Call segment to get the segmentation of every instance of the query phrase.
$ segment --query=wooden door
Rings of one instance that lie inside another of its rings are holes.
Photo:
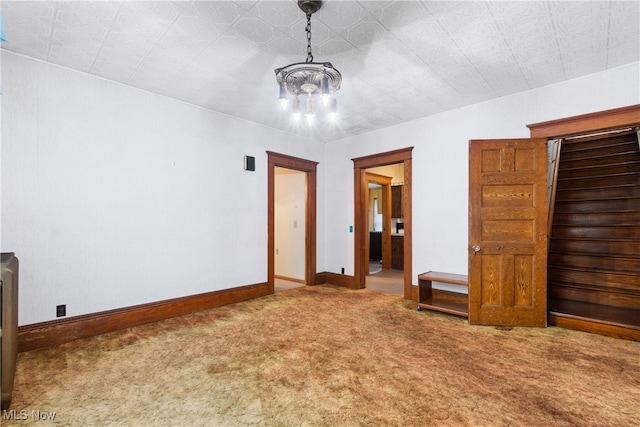
[[[548,203],[547,198],[547,147],[545,138],[535,139],[488,140],[470,140],[469,201],[469,322],[473,324],[545,327],[547,322],[546,293]]]

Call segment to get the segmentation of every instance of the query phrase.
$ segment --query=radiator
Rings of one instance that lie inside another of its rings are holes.
[[[1,262],[0,301],[0,332],[1,336],[0,343],[0,379],[1,409],[8,409],[11,403],[18,347],[17,335],[18,323],[18,258],[12,253],[1,253]]]

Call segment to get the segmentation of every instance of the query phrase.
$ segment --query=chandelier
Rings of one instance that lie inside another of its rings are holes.
[[[298,6],[306,14],[307,20],[306,30],[307,40],[307,57],[305,62],[291,64],[281,68],[275,69],[276,78],[280,88],[279,101],[282,109],[286,111],[289,101],[287,93],[293,97],[292,116],[297,122],[303,113],[309,124],[313,123],[315,115],[314,95],[319,95],[324,106],[329,111],[329,117],[333,119],[337,118],[337,101],[335,97],[335,91],[339,90],[342,79],[340,72],[329,62],[313,62],[313,55],[311,49],[311,15],[320,9],[322,1],[310,1],[298,0]],[[302,111],[300,97],[306,97],[304,111]]]

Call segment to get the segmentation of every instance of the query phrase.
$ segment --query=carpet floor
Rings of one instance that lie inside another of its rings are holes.
[[[397,296],[366,289],[357,291],[330,286],[292,288],[273,295],[57,346],[19,354],[11,411],[3,414],[2,425],[137,426],[594,426],[640,426],[640,343],[557,328],[503,328],[472,326],[465,319],[427,311],[418,312],[414,303]]]

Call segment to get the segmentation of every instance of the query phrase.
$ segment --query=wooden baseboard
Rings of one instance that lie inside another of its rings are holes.
[[[354,276],[343,275],[341,274],[329,272],[324,272],[316,274],[316,284],[330,284],[345,287],[351,289],[358,289],[355,285],[355,280]]]
[[[625,325],[609,322],[585,318],[578,316],[562,313],[549,312],[548,317],[548,325],[554,326],[607,336],[615,338],[624,339],[634,341],[640,341],[640,327],[629,325]]]
[[[56,345],[66,342],[107,333],[208,309],[269,295],[267,282],[245,286],[145,304],[40,323],[22,326],[18,328],[18,351],[23,352]]]
[[[267,282],[239,287],[123,308],[23,326],[18,328],[18,351],[23,352],[48,347],[79,339],[116,331],[212,308],[269,295]],[[640,342],[640,328],[604,322],[596,322],[576,316],[549,313],[549,324],[555,326]],[[330,284],[355,289],[354,277],[328,272],[317,273],[316,284]],[[417,286],[412,286],[413,301],[417,301]]]

